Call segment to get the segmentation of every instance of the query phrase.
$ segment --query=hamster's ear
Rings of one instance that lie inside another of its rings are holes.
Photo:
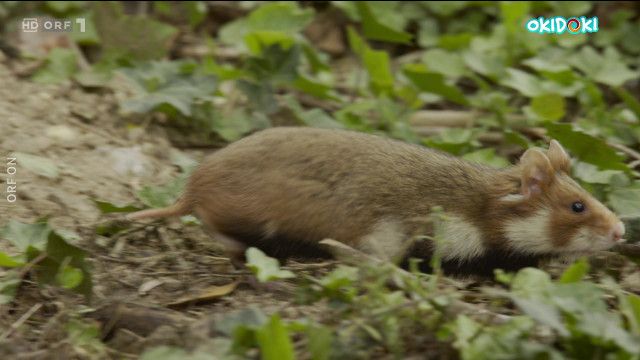
[[[556,171],[560,171],[562,172],[569,173],[570,169],[570,158],[567,153],[557,140],[551,140],[548,151],[547,150],[547,155],[552,166]]]
[[[554,170],[548,157],[539,149],[531,148],[526,151],[520,158],[521,178],[521,194],[526,198],[540,194],[547,185],[553,180]]]

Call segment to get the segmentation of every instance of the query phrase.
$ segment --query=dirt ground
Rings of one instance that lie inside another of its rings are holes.
[[[69,342],[64,326],[75,315],[85,312],[98,319],[103,331],[102,336],[111,347],[103,356],[111,358],[131,358],[153,345],[178,345],[193,349],[215,335],[212,324],[233,311],[251,306],[261,308],[266,314],[278,310],[286,319],[320,315],[324,310],[318,306],[299,306],[294,303],[291,288],[284,284],[278,289],[268,291],[258,290],[242,281],[232,293],[204,304],[181,306],[175,312],[164,305],[179,298],[192,296],[202,290],[239,281],[246,277],[245,273],[233,269],[216,244],[195,225],[187,226],[177,221],[161,225],[136,224],[122,236],[111,238],[95,235],[96,226],[118,219],[121,215],[103,216],[92,200],[96,199],[118,204],[136,203],[135,191],[145,185],[165,183],[175,177],[178,169],[170,160],[171,153],[181,151],[173,147],[161,127],[131,127],[126,125],[137,119],[126,119],[118,113],[115,95],[110,92],[89,92],[70,82],[62,85],[41,85],[19,77],[15,65],[6,59],[0,59],[0,155],[3,161],[14,152],[26,153],[50,159],[59,169],[59,174],[52,178],[37,175],[17,164],[17,202],[9,203],[3,198],[0,204],[0,227],[12,219],[27,223],[46,217],[54,229],[74,232],[79,236],[76,245],[89,252],[89,261],[93,269],[94,295],[90,304],[81,296],[57,287],[40,287],[30,281],[22,284],[15,303],[0,310],[0,329],[7,329],[14,324],[21,324],[7,339],[0,339],[0,358],[94,358],[94,354]],[[288,268],[311,272],[323,270],[327,264],[292,264]],[[207,151],[186,151],[182,153],[198,161]],[[9,244],[0,239],[0,251],[15,252]],[[20,318],[34,310],[26,320]],[[3,171],[2,184],[7,175]]]

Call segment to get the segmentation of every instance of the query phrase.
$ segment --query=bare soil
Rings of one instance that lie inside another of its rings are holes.
[[[178,221],[152,224],[136,224],[123,234],[109,238],[96,235],[96,226],[121,221],[121,215],[103,215],[94,204],[95,199],[121,204],[137,203],[135,192],[145,185],[166,183],[176,176],[178,169],[170,160],[170,153],[180,151],[198,161],[207,151],[176,150],[161,127],[127,126],[133,123],[145,123],[140,119],[126,119],[119,114],[115,95],[111,92],[86,90],[71,82],[60,85],[41,85],[17,76],[19,64],[0,59],[0,157],[3,163],[14,151],[49,158],[59,169],[58,177],[50,178],[35,174],[18,164],[16,178],[18,200],[12,204],[6,201],[4,188],[0,206],[0,227],[13,219],[30,224],[46,216],[53,229],[76,232],[79,239],[75,244],[88,252],[94,280],[93,297],[89,303],[81,296],[57,287],[41,286],[30,280],[23,282],[15,302],[0,309],[0,335],[7,334],[5,339],[0,338],[0,358],[66,359],[71,358],[133,358],[149,347],[160,345],[176,345],[192,349],[216,336],[215,321],[236,310],[254,306],[266,313],[278,311],[286,318],[322,317],[322,305],[304,306],[296,304],[292,284],[284,283],[274,289],[261,288],[247,284],[245,272],[235,270],[221,253],[220,248],[195,225],[184,225]],[[78,316],[97,319],[102,331],[102,339],[110,346],[107,352],[92,352],[70,341],[66,327],[70,319]],[[201,290],[212,289],[235,282],[240,283],[232,293],[202,303],[182,305],[173,310],[166,305],[182,297],[195,297]],[[310,273],[325,271],[331,264],[306,264],[290,263],[289,269]],[[0,240],[0,251],[15,253],[16,249],[4,240]],[[4,186],[7,175],[4,170],[0,179]]]

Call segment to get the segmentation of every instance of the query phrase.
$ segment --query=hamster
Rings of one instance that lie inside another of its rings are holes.
[[[439,151],[378,136],[350,131],[295,127],[281,127],[261,131],[233,143],[207,157],[191,176],[181,197],[174,205],[166,208],[145,210],[127,215],[132,220],[192,214],[199,218],[208,232],[224,245],[232,259],[240,261],[247,246],[257,246],[272,256],[283,257],[290,255],[327,255],[318,244],[322,239],[331,238],[383,259],[416,257],[426,259],[432,257],[435,247],[432,241],[414,241],[417,236],[434,234],[428,217],[434,206],[440,206],[444,212],[438,247],[443,269],[449,273],[491,275],[495,268],[512,270],[535,265],[543,258],[587,254],[606,249],[623,240],[625,228],[617,216],[570,178],[570,158],[559,143],[553,139],[547,151],[536,148],[527,149],[516,165],[503,169],[496,169],[467,161]]]

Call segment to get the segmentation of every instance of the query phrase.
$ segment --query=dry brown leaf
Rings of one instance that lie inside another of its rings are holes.
[[[172,307],[180,306],[188,304],[200,303],[205,302],[211,301],[221,297],[229,294],[234,291],[239,283],[238,281],[224,285],[220,286],[215,286],[209,287],[200,291],[194,295],[187,295],[182,297],[177,300],[167,304],[167,306]]]

